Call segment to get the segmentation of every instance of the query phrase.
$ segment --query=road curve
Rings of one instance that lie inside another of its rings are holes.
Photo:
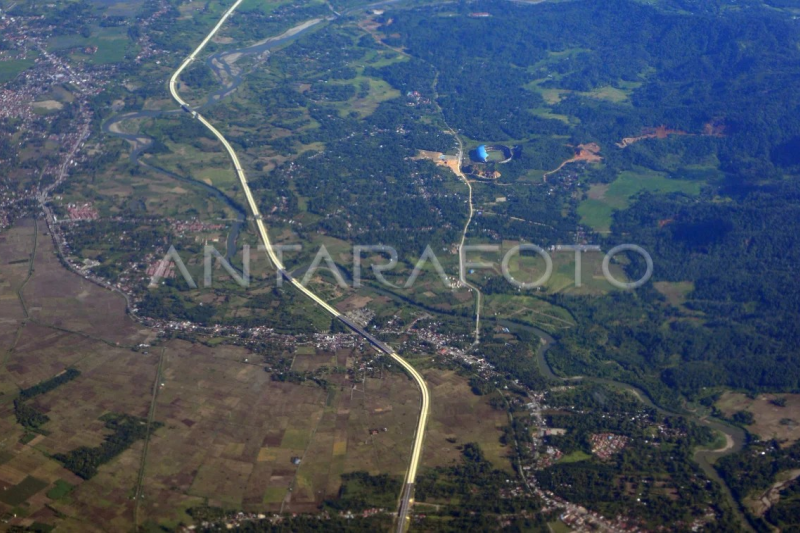
[[[270,241],[266,227],[250,188],[244,171],[237,155],[225,137],[197,111],[191,110],[187,102],[182,99],[178,91],[178,81],[182,73],[204,48],[244,0],[237,0],[223,15],[216,25],[200,44],[181,64],[169,80],[169,89],[172,97],[184,111],[188,112],[205,126],[223,145],[233,164],[257,226],[260,238],[271,261],[282,275],[303,294],[341,321],[372,344],[374,348],[393,358],[416,382],[421,392],[421,408],[408,470],[403,488],[398,516],[398,530],[402,531],[405,527],[409,507],[413,501],[411,497],[420,460],[430,403],[430,395],[424,380],[417,370],[391,348],[364,330],[304,286],[286,271],[284,266],[275,253]]]

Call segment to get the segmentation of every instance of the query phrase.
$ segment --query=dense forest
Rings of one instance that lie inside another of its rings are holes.
[[[757,3],[721,12],[704,13],[699,1],[688,13],[645,5],[628,0],[614,0],[602,3],[578,2],[531,7],[510,2],[481,2],[468,5],[469,11],[488,11],[492,16],[487,19],[462,18],[454,25],[448,17],[431,16],[438,12],[452,11],[452,6],[391,12],[393,43],[406,47],[415,56],[433,64],[440,71],[440,100],[450,123],[474,139],[520,139],[535,134],[564,132],[583,140],[587,137],[606,146],[638,132],[642,127],[664,124],[691,132],[701,131],[710,120],[723,120],[729,134],[720,141],[720,160],[724,169],[743,173],[743,166],[760,174],[773,169],[772,152],[794,141],[800,132],[800,118],[784,111],[800,106],[800,89],[785,81],[800,75],[797,27],[785,15],[757,7]],[[542,103],[540,94],[526,89],[533,82],[572,92],[553,108],[555,112],[579,118],[581,122],[568,130],[556,120],[540,120],[528,111]],[[579,93],[605,86],[624,87],[626,82],[643,84],[633,92],[631,105],[624,106],[583,97]]]
[[[50,420],[48,416],[25,402],[51,391],[58,387],[75,379],[80,375],[80,371],[70,368],[62,373],[50,379],[28,388],[21,390],[18,397],[14,399],[14,412],[17,422],[28,430],[35,431],[39,430],[42,426]]]
[[[644,193],[633,198],[629,208],[615,212],[611,236],[592,236],[608,247],[624,242],[635,242],[651,252],[656,266],[654,281],[692,283],[684,305],[676,307],[650,285],[631,295],[617,294],[588,298],[552,296],[552,302],[567,308],[579,322],[548,355],[555,368],[567,374],[594,373],[637,383],[661,404],[676,406],[675,391],[693,398],[709,387],[721,385],[750,390],[796,390],[800,385],[800,358],[797,354],[800,299],[791,277],[797,253],[797,183],[790,177],[800,166],[800,87],[790,81],[800,79],[800,31],[786,15],[749,1],[725,10],[722,2],[669,1],[650,6],[626,0],[599,3],[579,2],[530,6],[506,2],[483,2],[387,12],[380,20],[392,26],[386,43],[406,49],[424,68],[385,66],[379,74],[401,90],[429,81],[431,68],[439,73],[439,102],[449,123],[471,139],[527,143],[564,136],[561,144],[594,141],[603,146],[604,166],[581,172],[587,183],[611,183],[621,171],[646,168],[665,172],[669,177],[702,181],[706,189],[697,197]],[[504,238],[522,237],[546,245],[569,239],[577,221],[574,202],[556,199],[536,187],[504,189],[509,201],[493,210],[510,216],[476,219],[474,232],[496,232]],[[622,139],[660,125],[696,135],[639,143],[622,151],[614,146]],[[595,97],[595,92],[608,87],[627,93],[624,102]],[[544,164],[532,165],[528,148],[518,163],[521,168],[547,168]],[[502,283],[489,283],[488,292],[508,292]],[[511,217],[539,222],[536,226],[509,223]],[[489,11],[489,18],[466,17],[472,11]],[[627,268],[633,278],[640,267],[635,260]],[[557,91],[558,99],[544,101],[546,91]],[[545,107],[550,116],[533,111]]]

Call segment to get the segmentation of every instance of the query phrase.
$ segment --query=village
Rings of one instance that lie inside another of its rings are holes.
[[[1,14],[0,32],[17,46],[7,59],[24,59],[33,51],[38,55],[33,66],[16,79],[13,88],[0,90],[0,119],[12,119],[22,123],[20,145],[38,138],[59,145],[58,161],[45,165],[35,184],[23,190],[6,182],[0,182],[0,227],[11,225],[16,218],[38,206],[43,208],[48,227],[69,269],[97,284],[120,293],[126,298],[133,318],[156,332],[162,338],[178,335],[224,339],[239,345],[252,346],[265,342],[291,350],[303,345],[327,352],[359,348],[365,356],[348,372],[354,383],[381,364],[382,356],[374,353],[364,340],[351,333],[282,334],[269,327],[199,325],[190,321],[158,319],[140,315],[137,301],[142,295],[143,280],[176,278],[175,266],[161,259],[166,250],[160,248],[145,255],[142,260],[126,265],[113,281],[93,271],[99,263],[92,260],[79,260],[71,253],[69,232],[76,224],[90,224],[105,220],[130,222],[136,219],[121,217],[104,218],[92,202],[76,202],[63,205],[67,217],[59,219],[50,194],[69,177],[71,171],[87,160],[85,148],[94,116],[88,101],[100,93],[116,73],[114,67],[93,68],[83,63],[72,64],[59,55],[47,51],[47,41],[53,28],[30,27],[37,20],[25,20]],[[522,480],[508,480],[505,497],[532,497],[542,500],[544,510],[559,511],[561,520],[570,527],[615,531],[638,531],[640,527],[623,516],[611,520],[581,506],[573,504],[538,486],[534,473],[558,462],[564,453],[548,443],[548,437],[559,435],[562,429],[548,427],[544,412],[548,409],[546,392],[530,390],[515,380],[512,385],[525,391],[525,400],[514,398],[511,402],[523,404],[531,428],[536,428],[527,454],[520,461]],[[379,334],[383,336],[402,336],[398,349],[413,354],[433,352],[439,360],[454,363],[487,382],[505,383],[506,377],[476,351],[468,349],[470,336],[441,333],[429,315],[423,315],[409,326],[394,328],[391,320]],[[74,112],[69,127],[57,132],[49,132],[52,116],[37,114],[33,105],[54,85],[67,85],[75,99],[70,105]],[[628,437],[609,433],[591,435],[592,453],[603,461],[627,447]],[[193,238],[200,234],[223,231],[226,225],[195,220],[168,220],[171,230],[176,236]],[[238,513],[225,520],[225,525],[231,527],[247,522],[266,520],[279,524],[283,517]],[[139,50],[135,61],[140,62],[161,54],[143,31],[138,40]],[[560,185],[554,179],[550,194],[559,186],[572,190],[579,186],[578,173],[571,169],[561,173]],[[365,326],[374,318],[374,311],[364,308],[351,314],[353,321]],[[414,90],[406,94],[408,106],[429,105],[431,100]],[[167,2],[160,2],[154,13],[140,23],[143,30],[168,9]],[[357,514],[364,517],[394,510],[370,509]],[[273,214],[266,218],[291,224],[296,222]],[[417,174],[410,177],[422,189],[426,185]],[[453,287],[462,286],[456,278],[451,277]],[[354,518],[356,514],[343,512],[344,518]],[[146,353],[151,347],[143,344],[139,349]],[[406,131],[400,126],[394,132],[402,135]],[[363,132],[372,137],[382,131]],[[489,16],[482,13],[473,13],[474,17]],[[26,179],[35,180],[30,170]],[[323,513],[318,516],[323,520],[330,516]],[[274,370],[267,362],[264,370]]]

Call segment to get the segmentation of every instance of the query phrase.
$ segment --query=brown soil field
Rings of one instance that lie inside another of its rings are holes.
[[[601,200],[605,198],[605,194],[608,190],[609,186],[608,184],[595,184],[590,187],[588,194],[588,198],[597,200]]]
[[[784,447],[800,440],[800,394],[762,394],[752,399],[741,393],[725,392],[715,405],[727,416],[732,416],[736,411],[745,410],[753,413],[755,420],[753,425],[748,426],[748,430],[756,434],[763,439],[775,439],[781,442]],[[782,397],[786,399],[785,407],[776,406],[770,401]]]
[[[695,135],[684,131],[671,129],[663,125],[655,128],[645,128],[640,136],[625,138],[620,142],[615,145],[623,149],[642,140],[655,138],[656,139],[664,139],[671,135]],[[708,136],[721,137],[725,135],[726,126],[722,123],[716,122],[710,122],[704,125],[702,136]]]
[[[446,466],[455,464],[462,459],[458,447],[471,442],[477,442],[495,467],[510,470],[511,465],[508,455],[510,449],[501,445],[499,439],[502,433],[502,427],[509,424],[506,412],[493,409],[489,404],[492,395],[476,396],[466,384],[466,379],[452,372],[432,369],[423,373],[431,394],[431,415],[429,420],[422,460],[423,467]]]
[[[343,312],[362,308],[369,304],[373,299],[368,296],[364,296],[354,295],[349,297],[343,301],[337,304],[337,309]]]
[[[437,166],[446,167],[453,171],[456,175],[460,175],[460,167],[459,169],[460,162],[456,156],[447,155],[440,152],[436,152],[423,150],[418,150],[418,155],[412,159],[419,160],[428,160],[434,162]]]
[[[56,256],[51,237],[44,232],[43,226],[40,222],[38,243],[34,265],[35,270],[30,282],[25,286],[23,294],[32,319],[37,322],[103,339],[122,345],[132,345],[144,342],[153,337],[152,332],[142,327],[127,316],[123,297],[97,285],[77,275],[66,272]]]
[[[151,522],[171,527],[191,521],[185,510],[205,502],[233,509],[294,512],[313,511],[324,499],[337,497],[342,473],[365,470],[373,474],[405,475],[420,403],[419,392],[409,378],[395,369],[352,386],[344,374],[330,374],[328,390],[309,382],[298,385],[273,381],[260,363],[260,358],[241,347],[221,345],[210,347],[181,340],[156,341],[153,332],[136,324],[126,315],[124,299],[65,270],[54,255],[51,239],[40,230],[33,273],[22,292],[31,314],[27,319],[16,292],[27,279],[34,234],[33,224],[22,224],[0,236],[0,347],[3,358],[0,381],[0,487],[10,490],[31,475],[42,488],[17,507],[0,502],[0,514],[12,511],[18,514],[8,525],[26,525],[35,521],[58,526],[58,531],[126,531],[134,529],[135,512],[140,526]],[[458,445],[478,441],[497,467],[510,468],[505,449],[499,445],[500,427],[507,424],[506,414],[489,407],[488,398],[473,395],[465,378],[440,370],[426,370],[434,399],[422,468],[445,465],[459,460]],[[152,408],[154,419],[164,425],[151,435],[144,462],[144,441],[139,441],[104,466],[91,480],[82,480],[51,459],[52,454],[100,444],[108,433],[99,417],[112,411],[147,418]],[[16,422],[12,401],[18,390],[49,379],[71,366],[81,371],[81,376],[29,402],[49,418],[42,434],[22,445],[25,430]],[[313,350],[295,360],[298,369],[314,369],[324,365],[351,365],[363,355],[357,348],[328,353]],[[59,479],[76,486],[69,494],[54,501],[46,495]],[[147,353],[131,349],[140,342],[154,344]],[[141,499],[135,501],[141,471]]]
[[[63,104],[55,100],[45,100],[43,101],[39,101],[32,104],[34,108],[40,108],[45,110],[52,111],[59,110],[63,108]]]

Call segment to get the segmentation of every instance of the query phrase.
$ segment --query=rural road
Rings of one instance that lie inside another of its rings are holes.
[[[476,295],[476,314],[475,337],[475,345],[479,344],[480,340],[480,319],[482,294],[479,288],[467,281],[465,267],[465,259],[463,250],[468,230],[474,215],[473,191],[471,183],[461,170],[461,166],[463,158],[463,144],[457,133],[451,129],[451,130],[457,141],[459,146],[457,157],[458,165],[457,175],[467,185],[468,191],[469,215],[464,227],[459,247],[459,271],[461,283],[475,291]]]
[[[169,87],[172,97],[182,109],[188,112],[208,129],[221,142],[231,159],[244,192],[250,209],[256,222],[260,238],[271,261],[279,272],[302,293],[333,316],[341,321],[372,344],[375,348],[389,356],[401,365],[416,382],[421,392],[421,408],[410,462],[402,492],[397,522],[398,531],[404,531],[408,517],[408,510],[413,501],[412,496],[415,479],[421,456],[425,430],[430,406],[430,396],[426,383],[417,370],[391,348],[368,333],[296,280],[286,269],[273,250],[266,227],[250,188],[244,171],[236,153],[225,137],[199,113],[190,109],[188,103],[181,98],[177,88],[180,75],[197,57],[243,1],[237,0],[224,14],[211,31],[200,44],[183,62],[170,78]]]

